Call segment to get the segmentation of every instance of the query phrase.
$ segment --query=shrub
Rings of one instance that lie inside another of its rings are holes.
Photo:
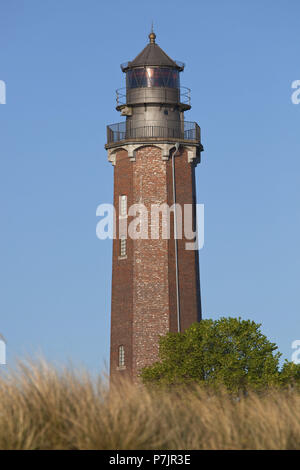
[[[215,321],[208,319],[194,324],[182,333],[169,333],[165,336],[160,338],[160,345],[159,349],[160,361],[142,370],[141,377],[145,384],[172,385],[195,383],[211,387],[225,386],[230,391],[246,390],[250,388],[260,388],[272,386],[280,383],[279,360],[281,355],[277,350],[276,344],[271,342],[260,331],[260,325],[252,321],[233,318],[222,318]]]

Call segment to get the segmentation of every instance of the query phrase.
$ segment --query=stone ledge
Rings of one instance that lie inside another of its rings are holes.
[[[191,163],[193,162],[198,163],[200,162],[200,155],[203,150],[203,146],[195,141],[179,140],[174,139],[172,142],[168,141],[151,141],[135,143],[130,142],[124,143],[115,143],[113,147],[109,146],[105,146],[108,151],[108,159],[114,166],[116,163],[116,154],[119,150],[123,150],[127,151],[129,159],[134,163],[136,159],[136,151],[145,146],[160,148],[162,152],[162,161],[169,161],[170,150],[174,147],[177,141],[181,147],[185,148],[188,152],[188,162]]]

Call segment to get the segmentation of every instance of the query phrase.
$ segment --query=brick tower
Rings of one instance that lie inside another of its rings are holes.
[[[158,359],[158,336],[171,332],[182,331],[201,318],[201,308],[198,251],[185,249],[188,239],[179,237],[180,225],[178,207],[184,212],[184,205],[189,204],[192,209],[192,222],[195,229],[196,212],[195,168],[200,159],[200,153],[203,149],[200,140],[200,127],[194,122],[184,121],[184,112],[190,109],[190,89],[180,87],[180,73],[184,68],[184,64],[171,59],[155,42],[156,36],[152,31],[149,36],[149,43],[135,59],[121,66],[122,71],[126,74],[126,89],[117,90],[117,109],[127,120],[107,127],[107,143],[108,159],[114,166],[114,205],[116,212],[115,237],[113,244],[110,379],[126,376],[136,382],[140,369]],[[132,237],[127,229],[139,213],[132,211],[135,204],[141,205],[149,211],[143,221],[148,229],[146,236]],[[175,203],[170,213],[170,236],[163,235],[163,210],[159,215],[159,225],[158,230],[150,216],[152,207],[170,207]]]

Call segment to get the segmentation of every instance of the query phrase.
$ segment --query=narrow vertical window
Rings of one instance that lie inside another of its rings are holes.
[[[125,236],[122,236],[120,240],[120,255],[121,257],[125,257],[127,254],[127,246],[126,241],[127,243]]]
[[[120,346],[119,347],[119,367],[124,367],[125,365],[125,353],[124,346],[122,345]]]
[[[126,239],[127,227],[127,196],[125,195],[120,195],[119,198],[119,229],[120,243],[120,247],[119,258],[126,258],[127,256],[127,243]]]
[[[125,195],[121,195],[120,198],[120,216],[125,217],[127,216],[127,196]]]

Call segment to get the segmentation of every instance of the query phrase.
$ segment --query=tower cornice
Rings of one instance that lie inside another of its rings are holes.
[[[192,142],[181,141],[174,139],[173,141],[163,142],[154,142],[144,141],[146,142],[139,141],[138,143],[134,142],[127,142],[121,145],[117,145],[109,147],[105,146],[108,151],[108,161],[112,162],[113,167],[116,163],[116,156],[119,151],[124,150],[128,153],[128,157],[133,163],[135,160],[135,152],[139,149],[143,147],[153,147],[160,148],[162,152],[162,161],[168,161],[170,157],[170,151],[174,148],[176,143],[179,143],[180,147],[187,150],[188,162],[198,164],[201,160],[200,156],[203,149],[202,145],[198,143],[196,144]]]

